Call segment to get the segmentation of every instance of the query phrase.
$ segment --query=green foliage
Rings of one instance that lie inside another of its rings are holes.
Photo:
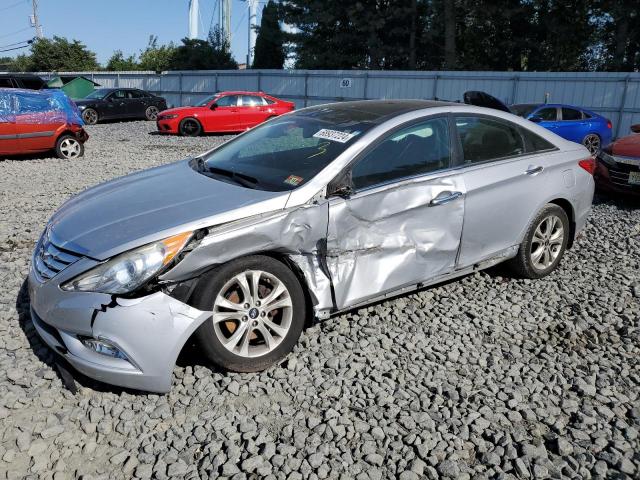
[[[230,52],[228,43],[224,38],[220,30],[216,29],[210,33],[209,38],[206,40],[184,38],[181,45],[177,47],[169,63],[170,70],[202,70],[225,69],[237,69],[237,64],[233,59]]]
[[[276,3],[270,0],[264,8],[262,12],[261,22],[260,26],[257,30],[257,35],[252,68],[263,69],[282,69],[285,61],[284,36],[279,23],[279,18],[278,7]]]
[[[285,34],[285,40],[294,53],[297,68],[322,69],[436,69],[451,68],[471,70],[549,70],[576,71],[597,69],[635,71],[640,70],[640,2],[632,0],[325,0],[289,0],[281,6],[283,22],[295,27],[295,33]]]
[[[105,69],[109,71],[129,71],[138,70],[139,66],[134,55],[125,58],[123,52],[120,50],[116,50],[110,58],[107,63]]]
[[[147,70],[160,72],[169,69],[171,64],[172,59],[175,54],[177,48],[173,42],[171,42],[167,45],[159,46],[157,36],[152,36],[149,37],[149,42],[145,50],[140,53],[138,66],[140,70]]]
[[[14,69],[24,71],[80,71],[95,70],[99,68],[95,53],[91,51],[82,43],[76,40],[70,41],[62,37],[55,36],[51,39],[45,38],[35,40],[31,47],[31,55],[19,55],[14,62]]]

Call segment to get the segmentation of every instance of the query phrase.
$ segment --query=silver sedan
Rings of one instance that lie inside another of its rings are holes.
[[[421,101],[365,101],[311,107],[276,118],[199,157],[140,172],[92,188],[66,202],[50,220],[34,252],[29,282],[33,324],[43,340],[79,371],[108,383],[162,393],[170,389],[175,361],[189,338],[195,339],[205,359],[228,370],[245,372],[262,370],[290,353],[308,321],[467,274],[507,260],[516,275],[536,279],[552,273],[585,225],[592,201],[594,160],[583,146],[567,141],[527,120],[500,111],[452,103]]]

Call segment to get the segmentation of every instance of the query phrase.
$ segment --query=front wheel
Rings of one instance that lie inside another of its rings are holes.
[[[98,115],[97,111],[91,108],[86,108],[82,113],[82,117],[84,121],[87,125],[93,125],[97,123],[99,118]]]
[[[569,238],[569,220],[567,214],[560,206],[553,204],[547,204],[538,214],[530,225],[520,246],[517,256],[510,261],[512,269],[521,277],[534,279],[541,278],[551,273],[558,265],[566,249]]]
[[[299,281],[292,271],[279,261],[267,256],[251,256],[219,267],[202,278],[195,289],[193,299],[195,308],[211,312],[211,318],[205,321],[195,333],[196,342],[209,361],[227,370],[239,372],[250,372],[261,371],[286,356],[296,344],[305,324],[306,310],[305,298]]]
[[[63,135],[57,139],[55,148],[56,154],[59,158],[66,159],[72,159],[82,157],[84,154],[84,144],[75,137],[71,135]]]
[[[196,119],[192,118],[186,118],[181,121],[179,125],[179,131],[181,135],[186,136],[191,136],[193,137],[201,135],[202,129],[201,124]]]
[[[592,133],[585,136],[582,143],[589,151],[592,155],[596,155],[600,152],[601,146],[601,138],[596,134]]]

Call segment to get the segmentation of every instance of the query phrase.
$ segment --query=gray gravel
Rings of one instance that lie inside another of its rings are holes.
[[[224,374],[202,366],[193,350],[180,359],[171,393],[165,396],[136,393],[83,380],[76,396],[65,390],[52,364],[52,356],[39,341],[28,318],[24,286],[31,250],[48,217],[67,197],[97,182],[203,151],[226,137],[188,139],[150,135],[152,123],[132,122],[92,126],[85,158],[72,162],[48,158],[0,161],[0,478],[247,478],[354,478],[358,479],[479,478],[640,478],[640,209],[632,205],[601,200],[594,208],[584,239],[567,255],[559,271],[540,281],[515,280],[496,269],[334,318],[307,329],[294,353],[280,365],[258,374]]]

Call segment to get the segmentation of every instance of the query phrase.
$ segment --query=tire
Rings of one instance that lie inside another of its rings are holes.
[[[98,114],[96,110],[91,108],[86,108],[82,113],[82,117],[85,124],[90,125],[94,125],[98,122],[99,118]]]
[[[547,204],[536,216],[531,223],[519,248],[518,254],[510,262],[510,266],[515,273],[524,278],[538,279],[548,275],[557,267],[561,260],[567,247],[570,233],[570,226],[568,217],[564,209],[554,204]],[[561,228],[560,235],[556,236]]]
[[[194,335],[197,344],[208,361],[226,370],[238,372],[254,372],[263,370],[285,357],[297,343],[306,321],[306,304],[302,286],[292,271],[282,263],[268,256],[250,256],[218,267],[201,278],[193,293],[192,305],[200,310],[212,312],[212,316],[199,327]],[[259,285],[257,298],[253,295],[256,276]],[[238,280],[243,278],[246,283],[244,289]],[[269,310],[274,305],[281,307]],[[274,298],[268,298],[275,291]],[[227,347],[222,342],[230,342]]]
[[[185,118],[180,122],[179,127],[179,133],[184,136],[193,136],[191,137],[199,136],[202,132],[202,127],[199,121],[193,118]]]
[[[594,133],[589,133],[583,138],[582,143],[585,147],[587,147],[592,155],[596,155],[600,152],[601,146],[601,141],[600,136]]]
[[[55,149],[57,157],[63,159],[73,159],[82,157],[84,154],[84,145],[74,136],[66,134],[59,137],[56,142]]]
[[[159,110],[157,106],[152,105],[148,107],[147,107],[145,111],[145,118],[150,121],[156,121],[158,116]]]

